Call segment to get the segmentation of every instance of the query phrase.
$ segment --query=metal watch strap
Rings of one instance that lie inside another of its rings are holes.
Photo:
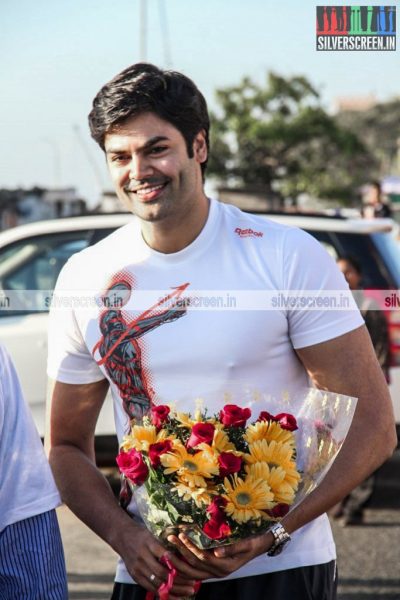
[[[291,540],[291,536],[289,534],[285,529],[281,523],[275,523],[269,530],[272,534],[274,538],[274,542],[270,548],[267,552],[267,556],[275,556],[281,553],[285,545]]]

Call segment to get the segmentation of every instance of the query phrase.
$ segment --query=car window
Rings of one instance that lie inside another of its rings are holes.
[[[398,249],[393,247],[390,243],[391,237],[389,233],[368,234],[364,234],[341,232],[335,232],[309,231],[310,234],[320,241],[335,260],[340,257],[347,255],[354,256],[360,264],[363,275],[363,287],[378,289],[387,289],[400,287],[395,282],[400,281],[400,273],[397,281],[388,262],[389,246],[391,250],[392,262],[396,263],[396,256],[400,265],[400,257]],[[400,267],[397,267],[398,272]]]
[[[380,251],[380,255],[384,257],[385,263],[394,280],[393,282],[395,290],[400,288],[400,245],[398,240],[394,236],[389,233],[376,233],[372,236],[375,244]]]
[[[12,298],[18,301],[18,315],[21,311],[32,312],[38,309],[37,302],[39,295],[35,293],[54,289],[59,272],[70,256],[91,244],[92,231],[81,231],[34,236],[13,243],[0,250],[0,288],[4,296],[8,292],[12,293]],[[1,311],[2,316],[14,315],[16,311]]]

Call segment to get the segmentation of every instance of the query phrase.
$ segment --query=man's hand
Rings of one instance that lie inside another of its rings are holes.
[[[168,541],[174,544],[182,556],[196,571],[195,578],[199,580],[213,578],[222,578],[229,575],[244,565],[257,556],[266,552],[273,545],[273,537],[271,533],[265,533],[261,535],[248,538],[232,544],[211,550],[201,550],[190,541],[184,534],[180,534],[178,539],[176,536],[169,536]],[[204,577],[205,572],[207,576]]]
[[[168,580],[168,570],[160,561],[161,557],[166,554],[178,572],[169,595],[170,600],[176,600],[194,595],[194,589],[195,581],[209,578],[215,576],[206,569],[206,565],[201,564],[197,569],[185,562],[172,552],[168,552],[164,546],[142,525],[132,522],[134,529],[129,528],[120,545],[120,553],[130,574],[136,582],[148,591],[156,592],[162,583]]]

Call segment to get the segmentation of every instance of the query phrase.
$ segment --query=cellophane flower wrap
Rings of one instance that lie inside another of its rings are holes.
[[[261,534],[301,502],[307,494],[317,487],[329,469],[343,444],[355,410],[356,398],[309,388],[292,396],[287,393],[276,399],[257,390],[242,387],[242,394],[223,393],[220,398],[198,398],[193,404],[193,410],[182,412],[172,403],[156,405],[140,422],[133,421],[129,435],[125,436],[117,460],[122,475],[132,488],[138,509],[146,525],[154,535],[165,541],[170,534],[182,531],[199,547],[206,549],[230,543],[255,534]],[[217,406],[221,406],[212,412],[207,409],[207,405]]]

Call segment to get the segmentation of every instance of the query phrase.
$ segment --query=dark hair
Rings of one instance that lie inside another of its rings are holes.
[[[381,183],[377,180],[373,180],[369,182],[369,186],[374,188],[379,192],[377,193],[381,193],[381,189],[382,189]]]
[[[124,70],[103,86],[94,99],[92,109],[89,115],[89,125],[92,136],[104,151],[104,142],[106,134],[117,125],[129,118],[145,112],[152,112],[172,125],[179,130],[185,140],[189,158],[193,157],[193,146],[194,138],[200,131],[204,130],[207,149],[209,151],[209,130],[210,124],[206,101],[201,93],[191,79],[176,71],[164,71],[151,64],[145,63],[137,63]],[[207,165],[207,159],[201,165],[203,176]]]
[[[348,254],[346,254],[339,257],[338,257],[337,261],[341,261],[342,260],[348,262],[353,269],[360,275],[362,275],[362,270],[361,265],[358,259],[352,255]]]

